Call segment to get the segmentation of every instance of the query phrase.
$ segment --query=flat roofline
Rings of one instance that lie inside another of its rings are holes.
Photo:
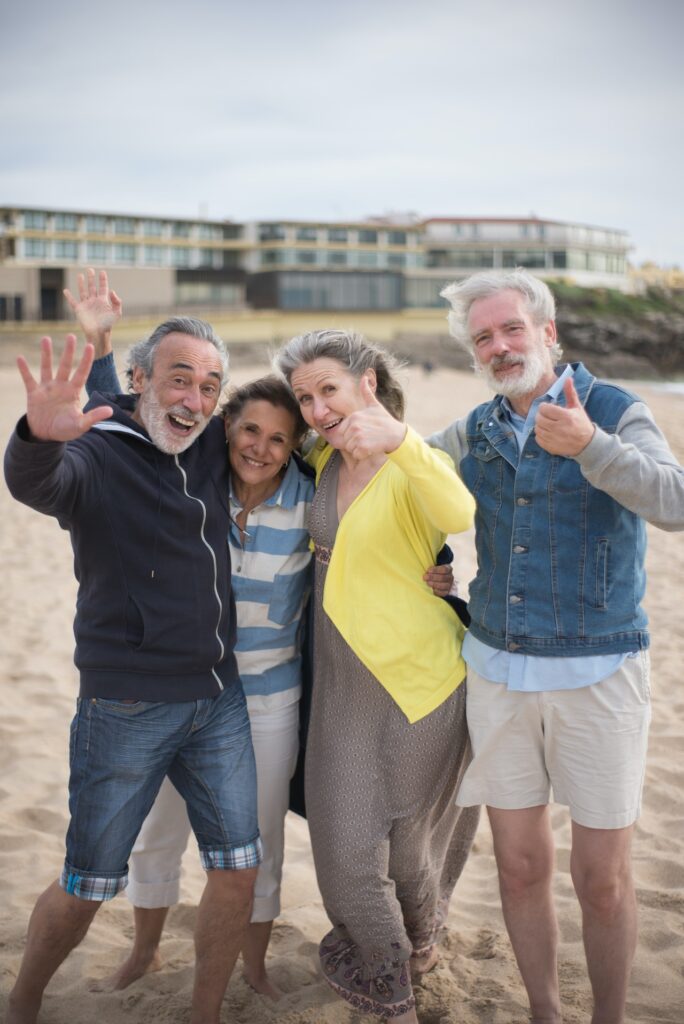
[[[627,235],[628,230],[596,225],[592,225],[580,222],[557,220],[530,216],[526,217],[492,216],[474,217],[439,216],[426,218],[420,223],[424,225],[430,223],[451,223],[532,224],[551,225],[567,227],[576,227],[615,232]]]
[[[175,216],[163,214],[137,213],[101,210],[65,208],[46,205],[40,206],[25,204],[6,204],[0,205],[0,214],[6,211],[31,212],[38,212],[52,214],[69,214],[79,216],[100,216],[112,218],[128,218],[138,220],[152,220],[191,223],[202,223],[217,226],[235,225],[240,227],[246,222],[224,219],[204,218],[200,216],[194,217]]]

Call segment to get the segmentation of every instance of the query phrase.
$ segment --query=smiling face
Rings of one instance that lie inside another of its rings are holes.
[[[552,320],[542,325],[535,324],[530,314],[525,296],[512,288],[472,302],[468,317],[468,326],[477,365],[491,389],[510,398],[536,397],[544,393],[555,379],[551,350],[556,340],[555,324]]]
[[[340,447],[339,428],[344,419],[352,413],[366,407],[360,389],[360,382],[336,359],[322,357],[301,365],[291,373],[290,384],[299,404],[304,420],[334,447]],[[374,386],[375,382],[373,371],[366,371]]]
[[[226,425],[226,430],[231,468],[238,480],[249,487],[261,488],[272,480],[276,489],[280,474],[296,443],[294,418],[288,410],[264,400],[253,400],[245,403],[241,410]]]
[[[222,365],[216,349],[211,343],[181,333],[171,333],[163,338],[155,352],[152,375],[148,378],[140,367],[135,367],[132,376],[133,388],[140,396],[133,418],[145,427],[154,445],[167,454],[177,454],[187,449],[205,428],[215,409],[221,389]]]

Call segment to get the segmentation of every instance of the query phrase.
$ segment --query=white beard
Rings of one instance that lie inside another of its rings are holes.
[[[139,415],[154,445],[164,453],[173,455],[179,454],[187,449],[205,428],[208,422],[208,418],[200,414],[191,413],[182,406],[176,406],[169,408],[163,408],[149,385],[140,396],[138,406]],[[168,425],[167,417],[170,413],[188,419],[194,419],[198,427],[192,430],[185,436],[176,436]]]
[[[485,381],[492,391],[512,399],[518,399],[534,391],[548,372],[549,366],[546,347],[542,349],[534,348],[526,354],[506,355],[495,357],[486,365],[482,365],[476,362],[476,369],[481,372]],[[495,373],[495,368],[507,365],[521,365],[524,369],[515,377],[506,377],[499,379]]]

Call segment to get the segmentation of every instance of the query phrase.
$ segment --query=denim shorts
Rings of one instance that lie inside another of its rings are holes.
[[[71,818],[66,841],[66,857],[60,883],[64,890],[81,898],[100,901],[112,898],[127,885],[128,859],[134,842],[166,774],[185,800],[204,869],[241,869],[257,867],[261,859],[261,844],[258,830],[255,763],[245,699],[241,686],[231,686],[215,698],[186,702],[127,702],[98,698],[81,698],[71,727],[69,801]]]

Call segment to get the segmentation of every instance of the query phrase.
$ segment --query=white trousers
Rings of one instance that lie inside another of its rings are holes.
[[[273,921],[280,914],[280,889],[284,851],[284,821],[289,802],[289,783],[295,769],[298,751],[298,702],[271,712],[249,710],[257,773],[259,826],[263,847],[263,859],[257,874],[252,922]],[[145,908],[167,907],[179,901],[181,862],[191,830],[184,800],[166,777],[154,804],[141,829],[129,860],[129,882],[126,893],[134,906]]]

